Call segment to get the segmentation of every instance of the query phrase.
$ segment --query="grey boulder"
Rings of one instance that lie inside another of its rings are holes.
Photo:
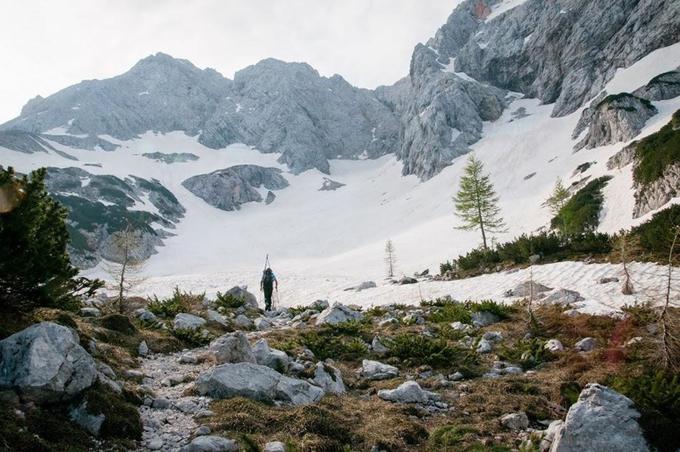
[[[257,309],[258,307],[257,299],[255,295],[248,291],[246,286],[234,286],[226,292],[226,294],[234,297],[244,302],[244,306],[251,308]]]
[[[193,331],[198,329],[205,325],[206,320],[200,317],[191,314],[185,313],[180,313],[175,316],[173,323],[173,328],[177,330],[189,330]]]
[[[363,316],[362,312],[355,311],[346,306],[343,305],[336,302],[322,311],[316,319],[316,325],[329,324],[334,324],[346,322],[352,320],[361,320]]]
[[[342,377],[341,372],[329,362],[317,362],[313,382],[316,385],[322,388],[326,393],[337,394],[344,394],[346,390]]]
[[[247,362],[252,363],[256,363],[256,358],[250,345],[244,333],[239,332],[226,334],[217,338],[210,343],[209,348],[210,353],[214,356],[217,364]]]
[[[270,348],[266,340],[267,339],[259,339],[252,348],[257,364],[264,365],[278,371],[285,372],[288,368],[290,362],[290,358],[285,352]]]
[[[542,300],[542,303],[547,304],[552,304],[564,306],[573,304],[584,300],[580,293],[576,291],[565,289],[558,289],[552,293]]]
[[[98,376],[95,361],[79,344],[79,337],[72,329],[50,322],[43,322],[31,326],[0,341],[0,389],[13,389],[25,398],[41,402],[47,402],[72,398],[93,384]]]
[[[238,444],[235,440],[227,439],[217,436],[211,435],[209,436],[199,436],[193,439],[191,443],[181,449],[181,452],[237,452],[239,448]]]
[[[417,382],[413,381],[407,381],[396,388],[392,390],[382,390],[378,391],[378,397],[384,400],[395,403],[410,403],[427,404],[439,400],[439,396],[435,393],[429,391],[423,390]]]
[[[604,450],[612,452],[647,452],[649,448],[643,436],[642,430],[638,422],[640,415],[634,408],[633,403],[630,399],[605,386],[590,383],[586,386],[581,393],[577,402],[570,407],[565,420],[560,429],[556,433],[550,451],[555,452],[597,451]]]
[[[251,363],[238,363],[236,364],[224,364],[207,371],[200,375],[196,383],[196,388],[199,394],[218,399],[225,399],[239,396],[266,402],[280,401],[294,405],[303,405],[316,402],[324,396],[324,390],[305,381],[285,376],[268,367]]]
[[[396,367],[382,363],[378,361],[368,360],[363,360],[361,369],[360,370],[360,376],[369,380],[379,380],[393,378],[399,375],[399,371]]]

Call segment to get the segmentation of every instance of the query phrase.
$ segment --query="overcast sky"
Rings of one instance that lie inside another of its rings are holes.
[[[338,73],[357,86],[371,88],[381,84],[390,84],[407,74],[412,48],[419,42],[427,40],[446,19],[459,0],[0,0],[0,124],[16,116],[27,100],[39,94],[45,96],[85,79],[105,78],[122,73],[143,57],[161,51],[176,57],[188,59],[201,68],[212,67],[231,79],[235,71],[267,57],[308,62],[323,75]]]

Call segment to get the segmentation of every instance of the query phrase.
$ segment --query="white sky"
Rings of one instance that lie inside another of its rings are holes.
[[[413,47],[433,35],[460,0],[0,0],[0,124],[16,116],[25,102],[38,94],[45,96],[85,79],[107,78],[124,72],[142,58],[158,51],[189,60],[199,67],[212,67],[231,79],[235,71],[268,57],[273,57],[287,61],[306,61],[326,76],[338,73],[357,86],[371,88],[381,84],[390,84],[407,74]]]

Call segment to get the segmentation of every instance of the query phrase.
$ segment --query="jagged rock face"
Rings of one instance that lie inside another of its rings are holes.
[[[168,132],[181,129],[195,136],[201,128],[203,121],[214,112],[221,99],[228,95],[232,82],[211,69],[200,70],[187,61],[175,59],[167,55],[160,53],[141,60],[127,73],[110,79],[84,81],[45,98],[32,99],[23,109],[20,117],[3,125],[4,130],[12,128],[40,134],[51,129],[64,127],[69,134],[101,135],[106,134],[121,140],[131,139],[147,131]]]
[[[197,155],[190,153],[168,153],[154,152],[152,153],[143,153],[142,156],[156,161],[161,162],[168,164],[189,162],[190,161],[195,161],[199,159]]]
[[[667,167],[662,176],[650,184],[643,186],[640,183],[635,185],[636,190],[635,195],[635,206],[633,210],[633,218],[639,218],[647,213],[660,208],[666,204],[675,197],[680,196],[680,164],[676,164]]]
[[[654,101],[671,99],[680,96],[680,71],[675,70],[661,74],[655,77],[646,85],[633,92],[634,95],[645,99]]]
[[[611,95],[585,109],[571,137],[576,138],[587,128],[587,135],[575,145],[574,149],[579,150],[585,148],[590,149],[608,144],[629,140],[638,135],[649,118],[656,114],[657,110],[649,101],[627,93],[623,93],[616,95]]]
[[[276,168],[267,168],[254,165],[239,165],[220,170],[207,174],[197,175],[183,181],[182,185],[194,194],[213,206],[226,211],[238,210],[242,204],[250,202],[262,202],[262,197],[256,188],[263,187],[269,190],[279,190],[288,186],[288,182],[281,174],[281,170]]]
[[[110,175],[96,175],[79,168],[48,168],[46,182],[49,193],[69,210],[67,225],[71,238],[69,246],[69,253],[74,264],[81,268],[86,268],[96,265],[103,257],[116,263],[121,260],[120,251],[113,245],[112,234],[125,229],[128,220],[134,231],[135,245],[131,251],[132,259],[143,260],[156,253],[156,249],[184,215],[185,210],[176,197],[155,179],[147,180],[133,176],[124,180]],[[138,204],[146,204],[149,209],[153,208],[157,213],[137,209]]]
[[[376,157],[391,152],[398,146],[399,124],[390,109],[377,100],[371,91],[354,88],[338,75],[328,78],[320,77],[317,71],[303,63],[286,63],[272,59],[267,59],[236,73],[234,80],[235,93],[232,97],[223,99],[218,109],[218,113],[207,122],[199,141],[210,147],[220,147],[239,140],[264,152],[281,152],[280,162],[287,164],[295,174],[314,167],[328,174],[329,170],[327,158],[354,158],[362,154],[371,157]]]
[[[632,400],[604,386],[592,383],[587,385],[581,393],[577,402],[570,407],[564,423],[556,433],[550,452],[573,452],[587,450],[598,450],[640,452],[647,452],[649,448],[643,436],[642,431],[637,421],[641,415],[634,409]]]
[[[413,93],[405,113],[403,142],[399,155],[404,164],[403,175],[416,174],[422,179],[427,179],[435,175],[451,163],[453,159],[469,151],[469,146],[481,138],[484,121],[491,121],[499,118],[506,105],[504,91],[472,81],[466,80],[454,74],[445,72],[443,66],[436,61],[436,54],[430,49],[420,45],[416,50],[412,67]]]
[[[0,132],[0,147],[1,147],[25,153],[45,152],[46,149],[55,150],[52,146],[39,135],[18,130],[4,130]]]
[[[147,131],[168,132],[180,130],[197,137],[201,143],[213,149],[240,142],[257,147],[262,152],[282,152],[280,161],[286,164],[296,173],[313,168],[329,173],[328,158],[377,157],[393,151],[399,147],[400,128],[399,122],[391,109],[379,101],[372,91],[355,88],[338,75],[328,78],[322,77],[306,63],[287,63],[272,59],[264,60],[237,73],[233,82],[212,69],[199,70],[189,62],[160,53],[142,60],[126,73],[110,79],[85,81],[45,98],[38,97],[27,103],[19,117],[0,126],[0,131],[17,130],[39,135],[56,128],[60,131],[44,137],[68,146],[89,149],[115,150],[116,145],[97,136],[108,135],[121,140],[132,139]],[[0,146],[6,140],[11,148],[42,150],[35,137],[0,137]]]
[[[560,0],[548,2],[541,0],[530,0],[493,19],[479,23],[475,30],[469,18],[471,9],[479,11],[479,3],[490,5],[495,2],[468,0],[458,7],[445,26],[447,30],[439,32],[440,38],[431,40],[430,44],[439,52],[441,63],[445,58],[456,57],[455,69],[484,82],[541,99],[545,103],[554,103],[553,116],[562,116],[573,112],[585,102],[599,93],[620,67],[627,67],[654,50],[677,42],[680,36],[680,4],[673,0]],[[465,33],[451,30],[459,26]]]

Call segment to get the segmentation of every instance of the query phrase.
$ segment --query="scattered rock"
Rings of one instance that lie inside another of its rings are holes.
[[[365,281],[360,284],[356,287],[355,291],[358,292],[368,289],[377,287],[376,283],[373,281]]]
[[[256,363],[256,358],[250,345],[244,333],[242,332],[236,332],[221,336],[211,342],[209,346],[209,350],[214,356],[218,364],[247,362],[252,363]]]
[[[564,349],[563,345],[559,340],[555,339],[550,339],[545,343],[544,348],[545,349],[553,353],[563,351]]]
[[[148,355],[149,353],[149,349],[147,344],[146,341],[141,341],[138,347],[138,355],[142,357],[144,357]]]
[[[369,380],[379,380],[393,378],[399,375],[399,371],[396,367],[371,360],[363,360],[361,369],[360,370],[360,376]]]
[[[396,389],[390,390],[380,390],[377,394],[381,399],[395,403],[410,403],[427,404],[439,400],[439,396],[435,393],[429,391],[423,390],[417,382],[413,381],[407,381],[398,386]]]
[[[200,317],[191,314],[185,313],[180,313],[175,316],[173,323],[173,328],[177,330],[189,330],[194,331],[202,327],[206,322],[206,320]]]
[[[374,353],[379,354],[384,354],[386,353],[390,350],[383,344],[378,336],[374,336],[371,343],[371,349]]]
[[[208,321],[215,322],[223,326],[227,326],[230,324],[229,323],[226,317],[218,312],[212,309],[207,309],[206,312],[206,317]]]
[[[224,364],[207,371],[200,375],[196,383],[196,388],[199,393],[213,398],[220,399],[230,398],[239,396],[267,402],[280,401],[296,405],[303,405],[313,403],[321,399],[324,394],[322,389],[305,381],[285,376],[268,367],[246,362],[234,364]]]
[[[597,384],[591,383],[584,388],[575,404],[570,407],[563,425],[556,434],[550,452],[573,452],[589,450],[603,450],[615,452],[648,452],[649,448],[643,436],[642,430],[637,421],[641,415],[634,409],[632,400],[607,387]]]
[[[69,416],[72,421],[86,430],[91,434],[95,436],[99,436],[101,427],[106,418],[104,414],[100,414],[96,415],[92,414],[87,411],[87,401],[82,401],[81,404],[74,408],[69,412]]]
[[[418,280],[412,277],[407,276],[403,276],[399,281],[398,284],[403,285],[414,284],[418,282]]]
[[[148,310],[143,308],[142,308],[135,310],[134,315],[141,321],[151,323],[155,323],[159,320],[158,319],[155,314]]]
[[[497,361],[493,363],[492,369],[488,372],[484,374],[484,378],[485,377],[495,378],[507,375],[522,374],[522,370],[519,366],[505,362],[501,361]]]
[[[465,332],[467,333],[473,331],[474,327],[471,325],[457,321],[452,323],[451,322],[450,326],[453,330]]]
[[[86,317],[99,317],[101,316],[101,312],[98,308],[90,307],[85,307],[80,310],[80,312],[81,316]]]
[[[206,436],[210,434],[211,432],[211,430],[209,426],[203,425],[196,429],[195,434],[195,436]]]
[[[352,310],[348,307],[336,302],[322,311],[316,319],[316,325],[341,323],[352,320],[361,320],[363,317],[363,313]]]
[[[265,444],[264,448],[264,452],[286,452],[286,449],[285,444],[279,441],[275,441],[273,442],[269,442]]]
[[[606,284],[616,282],[618,283],[619,282],[619,278],[615,277],[603,277],[598,280],[599,285],[600,284]]]
[[[522,430],[526,430],[529,425],[529,421],[527,416],[525,412],[519,412],[507,414],[501,417],[500,422],[502,426],[508,429],[516,431]]]
[[[500,318],[496,315],[492,313],[484,311],[477,312],[473,312],[471,316],[473,326],[480,328],[499,322]]]
[[[580,293],[576,291],[564,289],[558,289],[552,293],[542,300],[542,303],[547,304],[553,304],[557,305],[564,306],[570,305],[584,300]]]
[[[267,339],[259,339],[252,348],[257,364],[264,365],[280,372],[286,372],[288,368],[290,360],[289,356],[285,352],[270,348],[266,340]]]
[[[234,286],[226,292],[226,294],[234,297],[244,302],[244,306],[255,309],[257,309],[258,305],[256,296],[247,290],[247,286]]]
[[[42,322],[31,326],[0,341],[0,389],[6,388],[15,390],[25,398],[41,402],[47,402],[72,398],[93,384],[98,376],[95,361],[79,344],[78,335],[70,328],[50,322]]]
[[[538,294],[552,290],[552,288],[546,286],[536,282],[526,281],[519,284],[513,289],[507,292],[505,296],[514,297],[528,297],[533,293],[534,296],[538,295]]]
[[[240,314],[236,316],[236,317],[233,321],[236,326],[243,329],[249,329],[247,330],[254,328],[255,326],[254,322],[244,314]]]
[[[486,339],[482,338],[479,342],[476,348],[476,352],[482,354],[486,354],[491,352],[493,348],[491,342]]]
[[[596,342],[594,338],[590,337],[586,337],[586,338],[580,340],[574,345],[575,350],[582,352],[587,352],[591,351],[595,348],[596,344]]]
[[[319,188],[319,191],[334,191],[346,185],[346,184],[335,181],[330,179],[326,177],[323,177],[323,180],[321,188]]]
[[[271,321],[265,317],[260,317],[256,319],[255,318],[254,323],[255,327],[258,331],[262,331],[270,329],[273,325]]]
[[[326,393],[337,394],[344,394],[346,390],[342,377],[341,372],[327,361],[327,362],[317,362],[313,381],[315,385],[321,387]]]
[[[492,343],[497,342],[499,342],[503,340],[503,336],[501,332],[495,331],[488,331],[483,334],[482,339],[486,340]]]
[[[217,436],[198,436],[192,440],[190,444],[182,448],[180,452],[237,452],[239,448],[238,444],[235,440],[227,439]]]

